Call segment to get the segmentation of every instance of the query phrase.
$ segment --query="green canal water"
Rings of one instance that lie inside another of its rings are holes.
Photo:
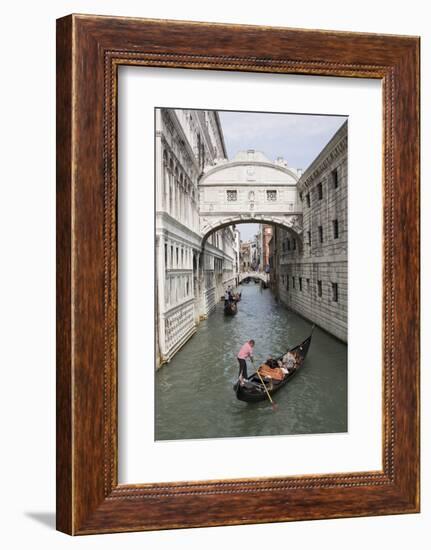
[[[216,309],[207,320],[200,324],[197,332],[169,363],[156,372],[156,401],[155,440],[191,439],[273,435],[334,433],[347,432],[347,346],[316,327],[308,354],[302,370],[273,397],[278,407],[274,412],[267,401],[253,404],[238,401],[232,388],[239,372],[236,356],[241,345],[252,337],[255,341],[255,366],[264,361],[269,354],[277,355],[300,342],[309,334],[311,324],[277,302],[269,289],[261,290],[259,285],[252,283],[241,286],[242,296],[237,315],[232,317],[224,316],[222,303],[218,304]],[[248,361],[248,372],[252,373],[252,367]]]

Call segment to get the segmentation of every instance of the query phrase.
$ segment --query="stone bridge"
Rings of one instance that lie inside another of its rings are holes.
[[[267,223],[282,226],[300,235],[302,231],[302,204],[299,199],[296,185],[301,174],[300,170],[288,167],[286,161],[280,158],[273,162],[266,158],[263,153],[252,150],[239,152],[232,161],[221,160],[218,164],[206,170],[199,181],[199,198],[200,228],[204,241],[213,232],[223,227],[244,223]]]
[[[251,271],[249,272],[242,272],[238,274],[238,278],[239,282],[241,282],[245,279],[250,278],[255,279],[259,279],[264,282],[267,283],[269,280],[269,274],[263,272]]]

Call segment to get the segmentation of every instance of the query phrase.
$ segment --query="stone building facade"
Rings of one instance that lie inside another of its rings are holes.
[[[343,341],[347,342],[348,264],[348,207],[347,120],[341,127],[299,179],[297,189],[303,212],[302,235],[277,227],[270,242],[271,254],[271,285],[281,302]]]
[[[214,232],[208,237],[203,248],[199,211],[199,180],[204,171],[215,164],[218,159],[226,159],[226,151],[218,114],[214,111],[165,109],[156,109],[156,257],[156,334],[157,366],[169,361],[182,345],[193,335],[200,320],[208,315],[223,294],[226,286],[235,284],[238,266],[239,248],[238,232],[230,226]]]

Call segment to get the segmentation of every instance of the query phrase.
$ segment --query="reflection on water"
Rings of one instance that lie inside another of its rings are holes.
[[[277,303],[269,290],[261,290],[259,286],[252,283],[241,287],[242,296],[237,315],[232,317],[224,316],[222,302],[208,319],[200,324],[197,333],[176,355],[169,364],[161,368],[156,374],[156,409],[155,440],[180,439],[345,432],[347,428],[347,346],[316,327],[306,361],[301,371],[273,397],[278,407],[274,412],[268,402],[248,403],[238,401],[232,388],[238,374],[236,355],[241,345],[247,340],[252,338],[256,341],[255,348],[256,365],[265,360],[268,354],[277,355],[303,340],[309,333],[311,324]]]

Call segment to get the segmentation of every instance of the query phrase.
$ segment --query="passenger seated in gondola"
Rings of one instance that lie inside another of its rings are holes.
[[[258,370],[260,375],[266,380],[268,379],[277,381],[281,381],[284,377],[287,371],[283,372],[283,371],[278,365],[276,360],[274,360],[271,355],[267,358],[266,362],[261,365]]]
[[[288,351],[283,357],[282,360],[283,366],[289,373],[294,371],[295,369],[296,371],[296,363],[297,361],[296,354],[293,352]]]
[[[278,361],[273,358],[272,355],[269,355],[265,363],[267,365],[272,369],[277,368],[281,365],[278,364]]]
[[[224,297],[224,304],[226,307],[229,302],[229,293],[228,288],[225,292]]]

